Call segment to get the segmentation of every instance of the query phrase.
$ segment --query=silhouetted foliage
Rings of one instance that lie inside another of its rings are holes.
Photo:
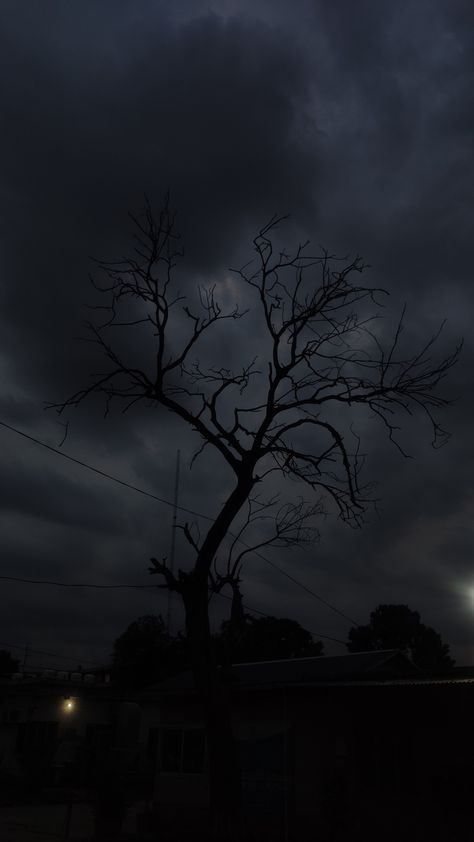
[[[420,614],[416,611],[409,609],[407,605],[389,604],[381,604],[371,613],[369,624],[351,628],[349,635],[347,646],[350,652],[357,652],[388,649],[399,649],[410,655],[416,665],[424,669],[437,671],[451,668],[455,663],[449,654],[449,645],[443,643],[440,635],[432,628],[421,623]]]
[[[19,665],[19,661],[12,656],[11,653],[5,650],[0,650],[0,677],[8,677],[17,672]]]
[[[431,627],[420,624],[420,629],[412,645],[411,654],[413,661],[419,666],[425,669],[436,671],[444,669],[449,669],[455,665],[455,661],[450,655],[450,648],[448,644],[443,643],[441,635]]]
[[[114,643],[113,666],[114,679],[121,685],[130,688],[138,688],[164,680],[190,667],[189,653],[186,638],[180,634],[174,637],[168,636],[162,616],[142,616],[130,624]],[[290,619],[271,617],[254,618],[246,613],[238,632],[230,621],[223,622],[219,631],[213,637],[217,663],[225,664],[323,655],[323,644],[319,641],[314,641],[310,632],[301,627],[298,622]]]
[[[113,665],[114,679],[120,684],[129,688],[146,686],[165,679],[185,669],[188,664],[186,640],[180,635],[173,637],[169,637],[166,631],[165,625],[161,616],[142,616],[130,624],[126,630],[114,642]]]
[[[222,625],[220,633],[215,636],[216,652],[219,663],[253,662],[311,656],[318,656],[323,654],[323,644],[319,641],[314,641],[310,632],[305,629],[296,621],[291,619],[271,617],[262,617],[257,619],[245,614],[245,621],[236,635],[230,623],[225,621]]]

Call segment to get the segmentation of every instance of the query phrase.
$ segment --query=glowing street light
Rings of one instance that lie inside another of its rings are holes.
[[[63,709],[66,713],[70,713],[74,711],[76,704],[75,699],[71,697],[65,697],[63,703]]]

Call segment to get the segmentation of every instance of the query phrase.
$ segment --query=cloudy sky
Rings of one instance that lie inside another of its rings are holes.
[[[61,401],[87,382],[98,364],[93,348],[79,341],[92,292],[88,279],[92,256],[115,258],[131,249],[130,211],[139,213],[145,192],[158,208],[169,187],[185,246],[180,282],[186,290],[211,282],[226,302],[242,291],[229,281],[229,269],[252,256],[252,236],[275,213],[292,214],[284,233],[289,246],[306,237],[338,254],[362,254],[371,267],[366,281],[390,291],[386,318],[396,318],[406,301],[408,334],[428,338],[447,317],[439,349],[449,352],[464,335],[463,358],[449,377],[448,391],[460,399],[442,418],[453,435],[448,445],[437,452],[430,447],[430,430],[418,418],[406,419],[404,440],[412,458],[403,459],[379,428],[365,429],[366,478],[378,481],[379,512],[357,533],[330,516],[321,524],[321,542],[308,550],[268,551],[266,556],[348,616],[363,623],[379,602],[405,602],[441,633],[460,663],[474,662],[474,578],[472,392],[472,212],[473,64],[471,4],[464,0],[324,2],[160,0],[84,2],[4,0],[1,5],[1,240],[0,421],[58,448],[70,424],[61,451],[171,502],[177,449],[181,450],[179,504],[212,518],[229,486],[228,470],[217,455],[205,454],[190,473],[197,437],[162,411],[140,409],[104,418],[100,402],[91,400],[61,418],[44,408],[45,401]],[[149,585],[148,558],[169,554],[172,508],[106,479],[3,427],[0,431],[0,571],[3,576],[81,583]],[[71,662],[36,653],[29,662],[44,665],[107,660],[114,638],[138,615],[166,611],[166,596],[159,590],[83,589],[21,583],[1,580],[0,642],[61,654]],[[311,630],[345,641],[351,623],[255,557],[245,567],[243,591],[247,604],[268,613],[295,618]],[[237,362],[259,335],[254,312],[214,347],[219,356]],[[215,624],[228,606],[215,600]],[[326,652],[344,652],[344,647],[327,641]],[[186,553],[178,534],[177,563]],[[182,621],[175,605],[174,626]]]

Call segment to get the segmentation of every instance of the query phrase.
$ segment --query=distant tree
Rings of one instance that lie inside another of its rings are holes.
[[[0,650],[0,677],[9,677],[18,671],[19,661],[12,656],[11,653],[5,650]]]
[[[419,666],[429,670],[450,669],[455,665],[455,661],[449,654],[450,649],[449,645],[442,642],[441,635],[431,627],[420,624],[419,632],[413,643],[411,654],[414,662]]]
[[[255,662],[259,661],[284,659],[311,656],[319,656],[323,654],[323,644],[319,641],[313,641],[311,633],[302,627],[297,621],[285,618],[267,617],[255,619],[245,614],[245,620],[236,636],[230,623],[226,621],[222,624],[220,633],[215,636],[217,660],[221,663]]]
[[[113,664],[114,678],[120,684],[129,688],[145,686],[162,680],[186,668],[187,662],[187,649],[185,639],[179,635],[174,638],[170,638],[166,631],[165,625],[161,616],[142,616],[130,624],[126,630],[114,641]]]
[[[354,627],[350,630],[347,646],[350,652],[356,652],[386,649],[398,649],[407,653],[419,667],[432,670],[450,669],[455,663],[449,654],[449,645],[443,643],[440,635],[432,628],[421,623],[420,614],[410,609],[407,605],[389,604],[381,604],[370,614],[370,624]]]
[[[418,612],[410,610],[407,605],[387,604],[381,604],[371,613],[369,624],[355,627],[350,630],[348,647],[350,652],[367,651],[378,649],[396,649],[407,650],[411,647],[420,625],[420,616]]]

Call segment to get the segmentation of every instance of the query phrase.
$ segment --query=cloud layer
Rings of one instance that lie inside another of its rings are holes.
[[[460,661],[474,658],[474,638],[465,590],[474,584],[470,566],[472,554],[472,348],[469,319],[473,306],[469,233],[472,229],[472,109],[469,105],[474,79],[468,3],[428,3],[293,3],[242,3],[163,3],[39,4],[25,1],[4,3],[1,54],[2,261],[0,355],[0,419],[58,445],[65,431],[42,402],[64,399],[99,368],[94,348],[78,341],[92,293],[88,278],[90,256],[121,257],[132,245],[127,211],[139,211],[146,192],[157,207],[170,187],[186,251],[179,278],[185,290],[211,281],[226,301],[239,289],[230,283],[228,269],[251,256],[253,235],[275,212],[292,214],[284,233],[291,244],[307,236],[339,253],[361,252],[372,265],[369,281],[390,291],[387,319],[395,319],[407,301],[407,341],[430,335],[445,316],[444,349],[467,337],[462,359],[450,380],[450,389],[462,397],[445,417],[454,439],[440,453],[429,449],[429,430],[406,419],[410,461],[391,451],[382,432],[369,430],[367,473],[380,482],[381,515],[356,534],[330,519],[322,527],[322,542],[311,552],[275,553],[271,558],[361,623],[378,602],[406,602],[453,645]],[[2,429],[2,572],[6,575],[76,580],[147,582],[148,556],[169,552],[170,510],[69,463]],[[203,457],[190,474],[187,467],[197,441],[166,414],[145,409],[103,420],[99,402],[92,401],[72,415],[64,450],[167,499],[172,499],[176,448],[182,450],[180,501],[189,508],[213,515],[230,481],[217,457]],[[18,643],[37,641],[39,648],[58,648],[58,628],[66,655],[105,658],[114,637],[138,614],[166,608],[164,596],[149,591],[98,595],[5,583],[1,637]],[[311,629],[346,639],[344,621],[259,561],[247,566],[244,590],[248,603],[271,614],[293,616]],[[256,314],[252,311],[243,325],[244,341],[228,336],[217,352],[232,360],[258,342]]]

